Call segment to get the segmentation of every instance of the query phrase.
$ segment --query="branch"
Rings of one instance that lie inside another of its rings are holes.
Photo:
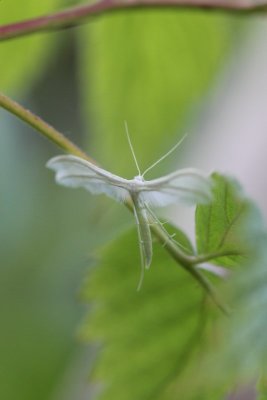
[[[19,22],[0,26],[0,41],[23,36],[36,32],[67,28],[83,23],[86,18],[116,11],[130,9],[146,9],[159,8],[164,9],[168,8],[183,9],[207,9],[215,11],[220,10],[226,12],[255,13],[267,11],[267,0],[177,0],[101,0],[93,4],[85,4],[67,9],[62,11],[40,17],[34,18]]]
[[[70,153],[75,155],[86,159],[92,162],[88,155],[85,153],[77,146],[69,140],[61,133],[34,114],[6,96],[0,93],[0,106],[19,118],[38,131],[44,136],[56,144],[62,149]]]

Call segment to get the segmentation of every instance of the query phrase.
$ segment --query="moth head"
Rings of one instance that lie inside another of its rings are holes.
[[[138,175],[134,177],[134,181],[135,180],[138,182],[144,182],[144,180],[143,175]]]

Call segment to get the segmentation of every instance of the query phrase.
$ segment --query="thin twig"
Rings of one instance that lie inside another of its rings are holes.
[[[252,13],[259,13],[267,11],[267,1],[265,0],[176,0],[101,0],[92,4],[87,3],[50,14],[44,16],[32,18],[27,20],[0,26],[0,41],[23,36],[36,32],[67,28],[83,23],[89,17],[95,16],[121,10],[132,9],[151,9],[156,8],[165,9],[169,8],[194,10],[201,9],[207,9],[211,11],[221,10],[225,12]]]
[[[39,117],[16,102],[8,97],[0,93],[0,106],[19,118],[34,128],[47,138],[52,141],[56,144],[62,149],[72,154],[83,158],[88,160],[92,162],[89,156],[85,153],[77,146],[58,131],[55,128],[48,124]]]
[[[200,264],[206,262],[223,257],[238,256],[245,256],[240,251],[236,250],[232,250],[228,249],[230,250],[224,250],[212,253],[204,254],[203,255],[191,256],[191,260],[192,264]]]

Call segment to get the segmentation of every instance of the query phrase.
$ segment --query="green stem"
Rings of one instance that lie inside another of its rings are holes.
[[[26,109],[16,102],[8,97],[0,93],[0,106],[19,118],[38,131],[47,138],[52,141],[62,149],[72,154],[88,160],[92,162],[89,156],[57,130],[30,111]]]
[[[95,3],[79,5],[62,11],[40,17],[30,19],[15,23],[0,26],[0,41],[23,36],[36,32],[67,28],[80,24],[87,18],[91,16],[96,16],[102,14],[119,10],[134,9],[148,9],[159,8],[164,9],[169,8],[184,9],[196,9],[221,10],[227,12],[252,13],[267,12],[267,1],[259,0],[250,1],[224,0],[134,0],[101,0]]]
[[[189,256],[182,252],[178,246],[173,242],[165,231],[161,226],[157,225],[151,225],[151,229],[153,233],[157,238],[164,246],[173,259],[195,278],[213,300],[215,304],[219,307],[224,314],[228,315],[229,313],[226,307],[221,301],[218,297],[216,290],[211,283],[195,266],[197,257]]]
[[[217,258],[219,258],[228,256],[242,256],[243,254],[239,252],[241,251],[227,250],[223,250],[225,251],[220,251],[212,253],[202,255],[194,256],[189,256],[190,259],[192,264],[199,264],[213,260]]]

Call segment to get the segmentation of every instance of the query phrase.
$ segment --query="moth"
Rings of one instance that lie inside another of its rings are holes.
[[[130,198],[132,202],[138,234],[139,243],[141,258],[142,271],[150,266],[153,252],[152,247],[152,240],[150,228],[151,221],[155,220],[155,216],[150,207],[160,207],[172,204],[178,202],[194,205],[200,203],[208,203],[211,199],[211,180],[199,171],[191,168],[178,170],[174,172],[156,179],[150,180],[144,180],[145,174],[177,148],[181,140],[167,153],[142,173],[141,173],[126,125],[126,130],[127,136],[133,157],[139,174],[132,179],[125,179],[99,167],[88,161],[79,157],[72,155],[61,155],[54,157],[47,162],[46,166],[56,172],[55,178],[57,183],[64,186],[75,188],[81,187],[96,195],[103,193],[119,202],[124,202]]]

